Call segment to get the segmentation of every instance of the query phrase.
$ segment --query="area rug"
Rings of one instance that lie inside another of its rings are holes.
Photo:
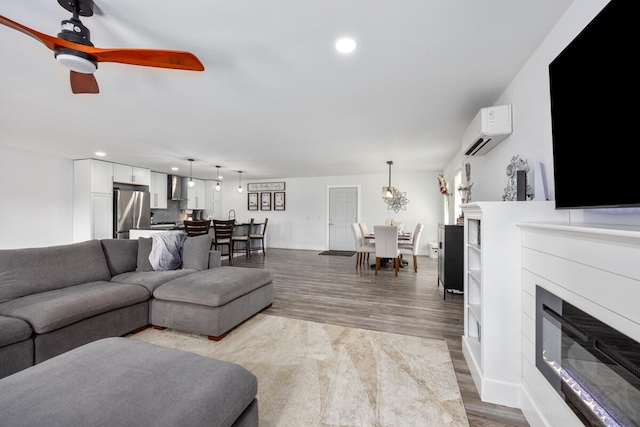
[[[167,329],[161,331],[150,328],[128,337],[166,347],[181,349],[205,356],[238,363],[253,372],[257,377],[260,427],[332,427],[469,426],[447,346],[445,341],[358,329],[262,314],[258,314],[239,326],[218,343],[206,337]]]
[[[345,256],[350,257],[356,254],[356,252],[354,251],[344,251],[328,250],[330,251],[325,251],[320,253],[319,255],[326,255],[341,256]]]

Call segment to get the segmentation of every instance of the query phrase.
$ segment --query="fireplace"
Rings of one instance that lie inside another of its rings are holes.
[[[540,286],[536,286],[535,345],[536,367],[585,426],[640,426],[640,343],[574,306]]]

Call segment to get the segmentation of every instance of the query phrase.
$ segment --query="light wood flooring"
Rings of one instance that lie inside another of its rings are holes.
[[[443,300],[443,288],[437,286],[437,259],[422,256],[418,258],[418,273],[414,272],[411,258],[408,266],[400,270],[397,278],[391,269],[380,271],[376,277],[372,268],[365,267],[356,269],[355,257],[318,255],[321,251],[278,249],[267,248],[267,254],[255,253],[247,260],[243,255],[234,259],[234,266],[265,268],[274,272],[275,297],[273,306],[264,313],[318,322],[438,339],[443,339],[447,342],[469,421],[471,427],[517,427],[529,425],[520,410],[481,402],[462,352],[461,339],[463,332],[463,296],[447,293],[447,300]],[[222,265],[229,265],[225,256]],[[373,257],[368,264],[375,263]]]

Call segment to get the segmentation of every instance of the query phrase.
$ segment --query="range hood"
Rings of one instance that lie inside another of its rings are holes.
[[[168,180],[168,200],[184,200],[182,193],[182,177],[175,175],[169,175]]]

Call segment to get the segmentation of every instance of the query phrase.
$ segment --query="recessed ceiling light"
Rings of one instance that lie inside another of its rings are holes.
[[[357,48],[357,44],[355,40],[349,37],[343,37],[336,40],[335,45],[336,50],[341,53],[351,53]]]
[[[176,167],[172,167],[171,170],[175,171],[180,170]]]
[[[106,153],[98,151],[94,153],[96,154],[94,155],[102,157],[106,156]]]

